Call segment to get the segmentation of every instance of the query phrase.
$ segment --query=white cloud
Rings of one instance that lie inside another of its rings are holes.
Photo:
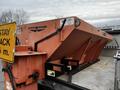
[[[83,19],[88,20],[104,19],[113,18],[120,18],[120,1],[118,0],[17,0],[19,1],[13,0],[1,0],[0,3],[0,7],[2,10],[9,9],[23,8],[24,9],[28,12],[31,17],[30,21],[39,21],[48,19],[53,18],[65,16],[78,16]]]

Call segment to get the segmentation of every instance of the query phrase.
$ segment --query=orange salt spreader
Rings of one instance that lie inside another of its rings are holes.
[[[80,19],[76,17],[65,17],[67,18],[63,18],[45,21],[41,22],[26,24],[17,27],[16,44],[14,57],[14,61],[12,64],[5,62],[3,62],[3,67],[5,82],[5,90],[59,90],[61,89],[54,89],[58,87],[55,85],[62,85],[62,87],[67,87],[71,90],[90,90],[83,87],[75,85],[75,84],[57,79],[57,77],[66,73],[70,76],[75,73],[99,60],[99,56],[102,50],[107,43],[112,40],[112,36],[105,32],[100,30]],[[69,82],[70,80],[72,78],[69,78]],[[53,84],[56,82],[58,84]],[[67,89],[63,89],[61,90],[66,90]]]

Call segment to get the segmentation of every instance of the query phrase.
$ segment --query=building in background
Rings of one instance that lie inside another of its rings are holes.
[[[107,26],[99,27],[100,29],[105,31],[113,36],[113,41],[107,44],[104,49],[102,53],[103,56],[114,56],[116,52],[116,50],[119,50],[120,48],[120,25],[112,25],[114,26],[110,25],[112,26]]]

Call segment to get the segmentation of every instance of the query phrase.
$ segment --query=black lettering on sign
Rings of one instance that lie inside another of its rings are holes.
[[[5,55],[9,56],[8,50],[3,50],[3,55]]]
[[[10,38],[0,38],[0,45],[9,46],[10,46]]]
[[[0,36],[8,36],[10,33],[10,28],[8,29],[0,29]]]

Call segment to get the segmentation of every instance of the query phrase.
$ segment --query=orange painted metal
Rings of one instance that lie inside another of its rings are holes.
[[[60,63],[60,60],[63,58],[70,58],[71,60],[75,60],[79,61],[79,64],[84,64],[88,63],[93,62],[98,59],[99,56],[102,49],[103,49],[107,42],[111,41],[112,40],[112,36],[98,29],[91,25],[76,17],[68,17],[66,18],[64,18],[46,21],[34,23],[26,24],[19,26],[18,30],[19,32],[17,35],[18,40],[19,38],[20,45],[16,46],[15,55],[15,61],[12,65],[12,71],[13,75],[15,78],[15,82],[17,86],[16,85],[16,90],[37,90],[37,80],[41,80],[45,78],[45,63],[48,61],[46,60],[51,60],[53,64],[54,63]],[[65,19],[66,19],[65,25],[64,26],[61,31],[62,32],[57,32],[56,35],[54,35],[51,37],[41,42],[37,45],[37,52],[34,51],[35,47],[35,43],[40,40],[49,35],[52,33],[56,32],[57,29],[60,28],[63,23],[61,22]],[[37,79],[33,79],[29,77],[36,72],[37,72],[38,76]],[[4,74],[5,78],[5,82],[8,81],[10,81],[7,73],[5,72]],[[4,68],[7,64],[8,63],[4,63]],[[58,68],[53,68],[56,70],[58,70]],[[73,64],[75,63],[71,63],[71,65]],[[53,61],[56,60],[58,61]]]
[[[15,52],[22,52],[25,51],[23,52],[28,51],[32,51],[32,47],[27,45],[17,45],[15,49]]]
[[[112,36],[103,31],[100,30],[91,25],[76,17],[67,17],[68,20],[74,20],[72,24],[67,21],[62,31],[56,35],[51,38],[48,39],[38,44],[38,51],[41,52],[47,52],[48,56],[48,59],[53,60],[60,59],[64,57],[69,58],[67,57],[72,57],[72,58],[80,61],[80,65],[82,63],[86,63],[86,62],[91,60],[89,60],[90,58],[93,59],[99,58],[97,56],[100,54],[100,51],[103,47],[102,48],[99,47],[106,45],[104,44],[112,40]],[[58,19],[46,21],[34,23],[22,25],[21,28],[21,34],[17,35],[20,41],[23,45],[29,45],[33,47],[31,48],[34,48],[34,44],[41,39],[54,32],[61,26],[61,20],[65,19],[63,18],[59,19]],[[92,55],[92,57],[93,58],[91,58],[89,54],[90,53],[97,54],[93,52],[98,52],[98,54],[98,55]],[[75,25],[78,20],[80,24],[77,26]],[[75,56],[75,53],[79,53],[77,54]],[[99,43],[100,43],[101,41],[101,44],[96,44]],[[99,48],[101,49],[99,50],[98,50]],[[86,60],[84,59],[88,58]],[[96,47],[97,49],[95,49]]]
[[[16,49],[17,51],[15,53],[15,61],[12,65],[12,69],[11,69],[12,71],[16,86],[17,86],[16,89],[17,90],[37,90],[37,80],[41,80],[45,78],[45,68],[46,56],[46,52],[36,52],[28,50],[30,49],[30,46],[17,46]],[[8,75],[9,74],[5,72],[4,75],[5,78],[5,82],[11,81],[10,80]],[[34,79],[31,77],[30,76],[34,73],[38,72],[36,73],[38,73],[38,77],[35,79]],[[4,68],[7,64],[8,63],[4,63]],[[24,51],[21,51],[22,50]]]

